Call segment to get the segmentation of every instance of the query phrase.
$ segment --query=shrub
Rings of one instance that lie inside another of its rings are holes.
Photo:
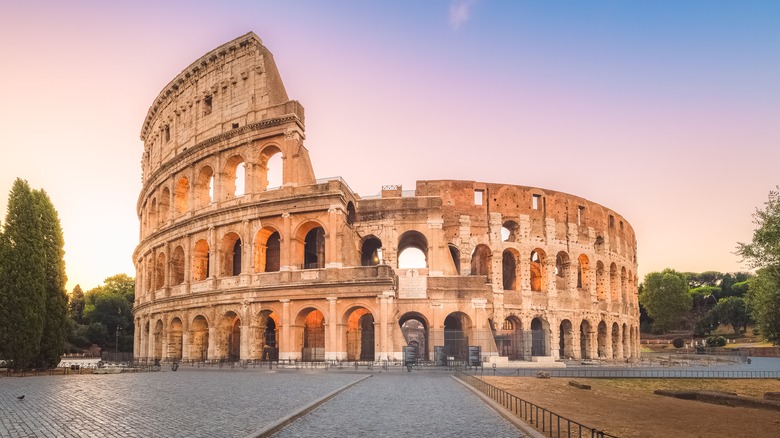
[[[725,346],[727,342],[726,340],[727,339],[722,336],[711,336],[706,339],[706,342],[707,346],[712,347],[721,347]]]
[[[682,338],[678,337],[673,339],[672,343],[675,348],[682,348],[684,345],[684,341]]]

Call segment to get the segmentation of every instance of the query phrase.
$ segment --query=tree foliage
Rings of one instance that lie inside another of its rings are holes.
[[[69,316],[75,323],[79,324],[83,324],[83,315],[85,304],[84,293],[80,285],[77,284],[74,288],[70,296],[69,303]]]
[[[775,344],[780,344],[780,267],[769,267],[757,270],[757,275],[749,280],[749,289],[746,296],[746,300],[751,311],[751,316],[760,328],[761,333],[766,339]]]
[[[639,296],[639,300],[647,311],[648,315],[654,320],[654,326],[664,332],[678,327],[683,317],[688,313],[691,308],[692,299],[688,292],[687,276],[672,269],[666,269],[661,272],[653,272],[646,275],[643,289]]]
[[[746,330],[747,325],[750,320],[744,299],[740,297],[727,297],[718,301],[713,310],[714,315],[716,316],[720,324],[724,324],[731,325],[735,334],[739,334],[741,329]]]
[[[119,331],[119,349],[124,351],[132,348],[134,328],[132,313],[132,308],[134,301],[135,280],[125,274],[117,274],[104,280],[104,284],[88,291],[84,295],[85,304],[83,318],[85,323],[89,324],[87,330],[82,332],[83,336],[104,348],[117,347],[116,341],[117,327]]]

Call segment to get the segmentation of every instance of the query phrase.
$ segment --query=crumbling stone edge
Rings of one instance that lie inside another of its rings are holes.
[[[727,393],[710,391],[685,391],[663,390],[655,390],[654,394],[672,397],[682,399],[699,401],[708,403],[738,407],[744,407],[780,411],[780,401],[766,400],[740,396],[731,393]]]

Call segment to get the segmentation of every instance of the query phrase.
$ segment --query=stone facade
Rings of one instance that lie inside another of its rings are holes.
[[[304,141],[304,111],[300,102],[289,100],[271,54],[252,32],[207,53],[172,80],[153,102],[143,125],[143,185],[137,205],[141,240],[136,250],[135,357],[210,361],[216,359],[381,360],[401,358],[404,346],[413,345],[423,361],[445,356],[465,358],[468,346],[480,346],[483,360],[498,362],[513,360],[551,360],[558,357],[623,359],[639,357],[636,240],[631,226],[617,212],[576,196],[533,187],[450,180],[418,181],[414,191],[406,192],[399,186],[385,186],[377,197],[360,197],[340,178],[316,180]]]

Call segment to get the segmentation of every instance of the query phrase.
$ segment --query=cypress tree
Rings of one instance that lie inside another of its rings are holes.
[[[40,367],[54,367],[58,365],[63,354],[67,335],[67,321],[68,299],[65,287],[67,279],[65,271],[63,234],[57,212],[45,191],[37,190],[32,193],[37,201],[35,206],[39,209],[44,247],[45,271],[45,285],[46,295],[45,312],[46,316],[40,346],[40,350],[36,365]]]
[[[85,305],[84,293],[82,289],[78,283],[74,288],[70,296],[69,307],[69,314],[70,318],[78,324],[83,324],[83,316]]]
[[[44,324],[46,308],[46,278],[44,241],[39,209],[36,197],[25,180],[17,179],[14,183],[9,196],[6,218],[0,240],[0,357],[11,361],[14,369],[25,369],[36,359],[39,353]]]

